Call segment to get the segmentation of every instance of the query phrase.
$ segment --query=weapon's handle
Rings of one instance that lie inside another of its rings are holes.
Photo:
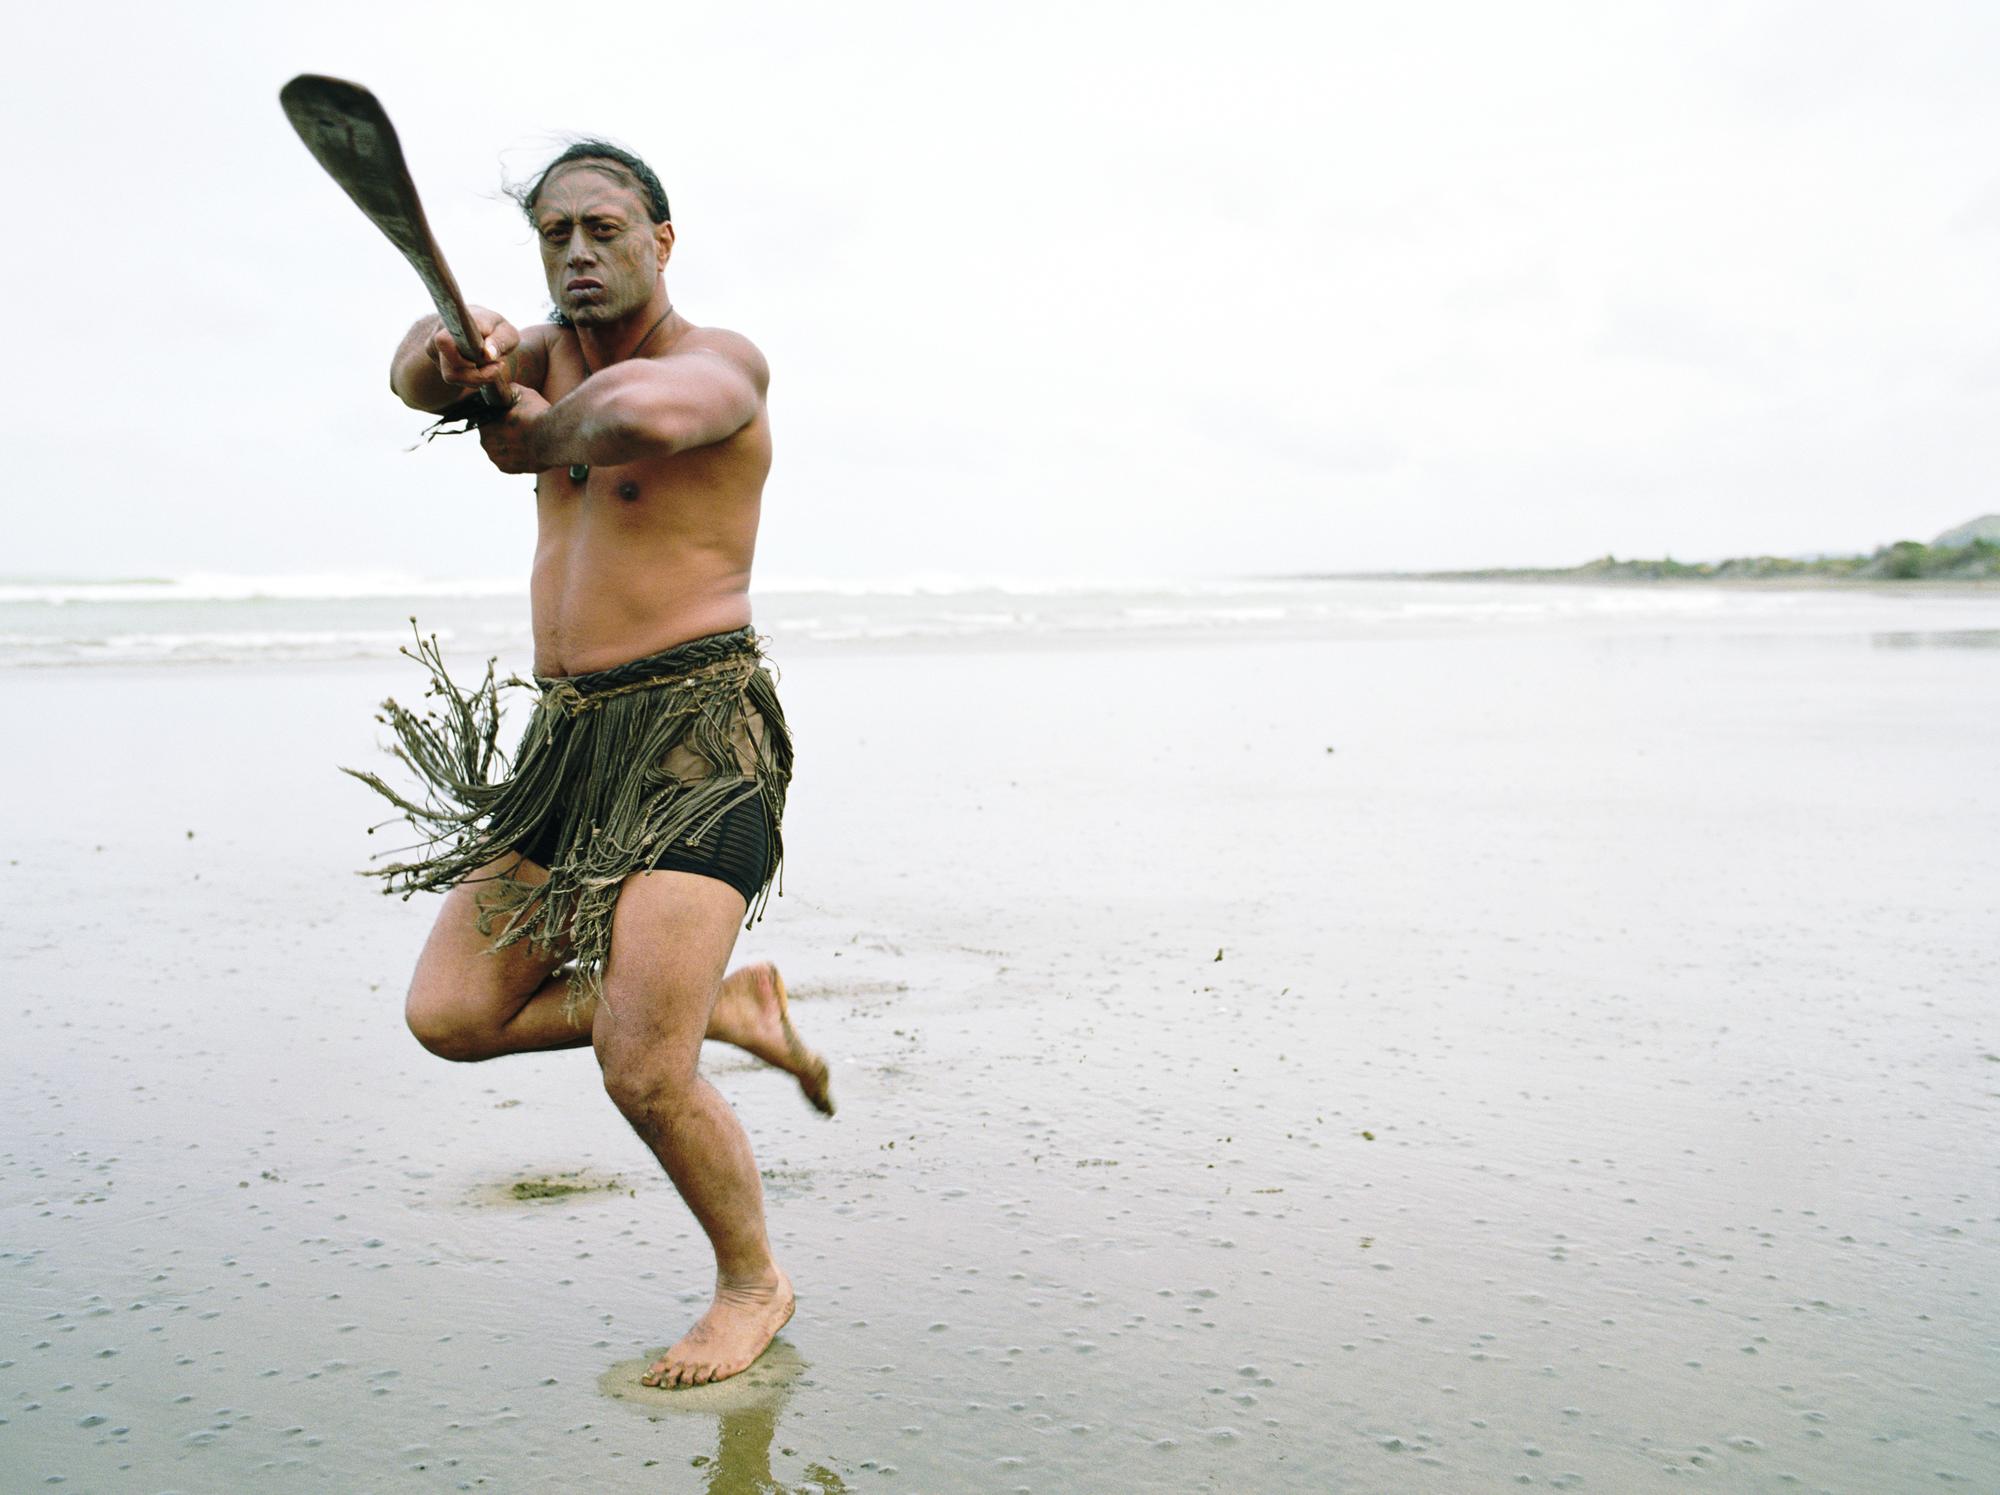
[[[468,309],[454,282],[447,281],[444,294],[434,293],[441,321],[450,333],[461,356],[474,364],[483,364],[486,360],[483,347]],[[478,388],[479,397],[490,408],[502,411],[511,408],[512,401],[502,386],[485,385]]]

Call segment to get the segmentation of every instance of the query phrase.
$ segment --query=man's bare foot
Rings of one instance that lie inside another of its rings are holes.
[[[707,1037],[732,1044],[795,1076],[807,1100],[828,1117],[834,1114],[827,1063],[801,1039],[790,1019],[785,984],[774,964],[761,962],[740,968],[725,979],[710,1020]]]
[[[691,1330],[648,1368],[640,1382],[649,1387],[697,1386],[735,1376],[755,1362],[794,1313],[795,1301],[789,1278],[774,1268],[771,1282],[744,1288],[719,1283],[711,1306]]]

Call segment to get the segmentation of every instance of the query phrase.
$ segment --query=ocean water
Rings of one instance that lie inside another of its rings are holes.
[[[753,590],[757,626],[777,648],[986,641],[997,644],[1133,638],[1408,637],[1492,630],[1723,631],[1901,635],[1906,642],[1978,643],[2000,625],[2000,592],[1933,589],[1526,584],[1366,578],[1232,578],[1144,581],[987,580],[935,576],[868,582],[781,579]],[[153,579],[0,579],[0,669],[64,666],[388,661],[411,638],[413,625],[435,634],[454,658],[495,657],[524,668],[531,641],[525,578],[423,578],[385,573],[257,576],[212,573]]]

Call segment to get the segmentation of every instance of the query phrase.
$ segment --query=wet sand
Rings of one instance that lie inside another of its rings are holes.
[[[398,668],[15,671],[0,766],[10,787],[1,944],[17,1013],[0,1062],[11,1110],[0,1154],[0,1488],[108,1490],[1493,1490],[1907,1490],[2000,1488],[2000,1328],[1994,910],[2000,883],[2000,603],[1961,603],[1943,631],[1913,602],[1893,629],[1782,629],[1718,618],[1359,639],[1076,641],[1062,647],[778,647],[800,748],[785,895],[739,953],[781,963],[802,1031],[833,1060],[838,1119],[815,1116],[790,1081],[717,1051],[712,1074],[750,1126],[799,1310],[770,1360],[732,1386],[656,1394],[626,1383],[706,1302],[708,1260],[689,1217],[602,1095],[587,1051],[455,1068],[422,1054],[399,1027],[400,988],[435,905],[383,899],[353,876],[371,799],[332,765],[374,762],[373,702],[414,682]]]

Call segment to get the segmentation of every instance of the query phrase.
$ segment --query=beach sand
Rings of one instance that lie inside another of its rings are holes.
[[[784,895],[738,953],[782,965],[803,1032],[832,1059],[839,1117],[822,1121],[784,1078],[717,1051],[710,1070],[749,1126],[800,1310],[767,1361],[728,1386],[644,1393],[633,1376],[706,1302],[710,1262],[688,1215],[603,1095],[588,1051],[454,1067],[423,1054],[400,1026],[401,988],[436,904],[383,898],[356,876],[376,803],[334,765],[379,763],[373,703],[418,686],[411,666],[16,670],[0,768],[9,787],[0,944],[12,994],[0,1249],[0,1488],[123,1491],[987,1491],[1988,1490],[2000,1488],[2000,1234],[1996,1226],[1995,901],[2000,888],[2000,602],[1984,630],[1733,627],[1728,617],[1568,628],[1443,628],[1419,635],[777,647],[799,748]]]

